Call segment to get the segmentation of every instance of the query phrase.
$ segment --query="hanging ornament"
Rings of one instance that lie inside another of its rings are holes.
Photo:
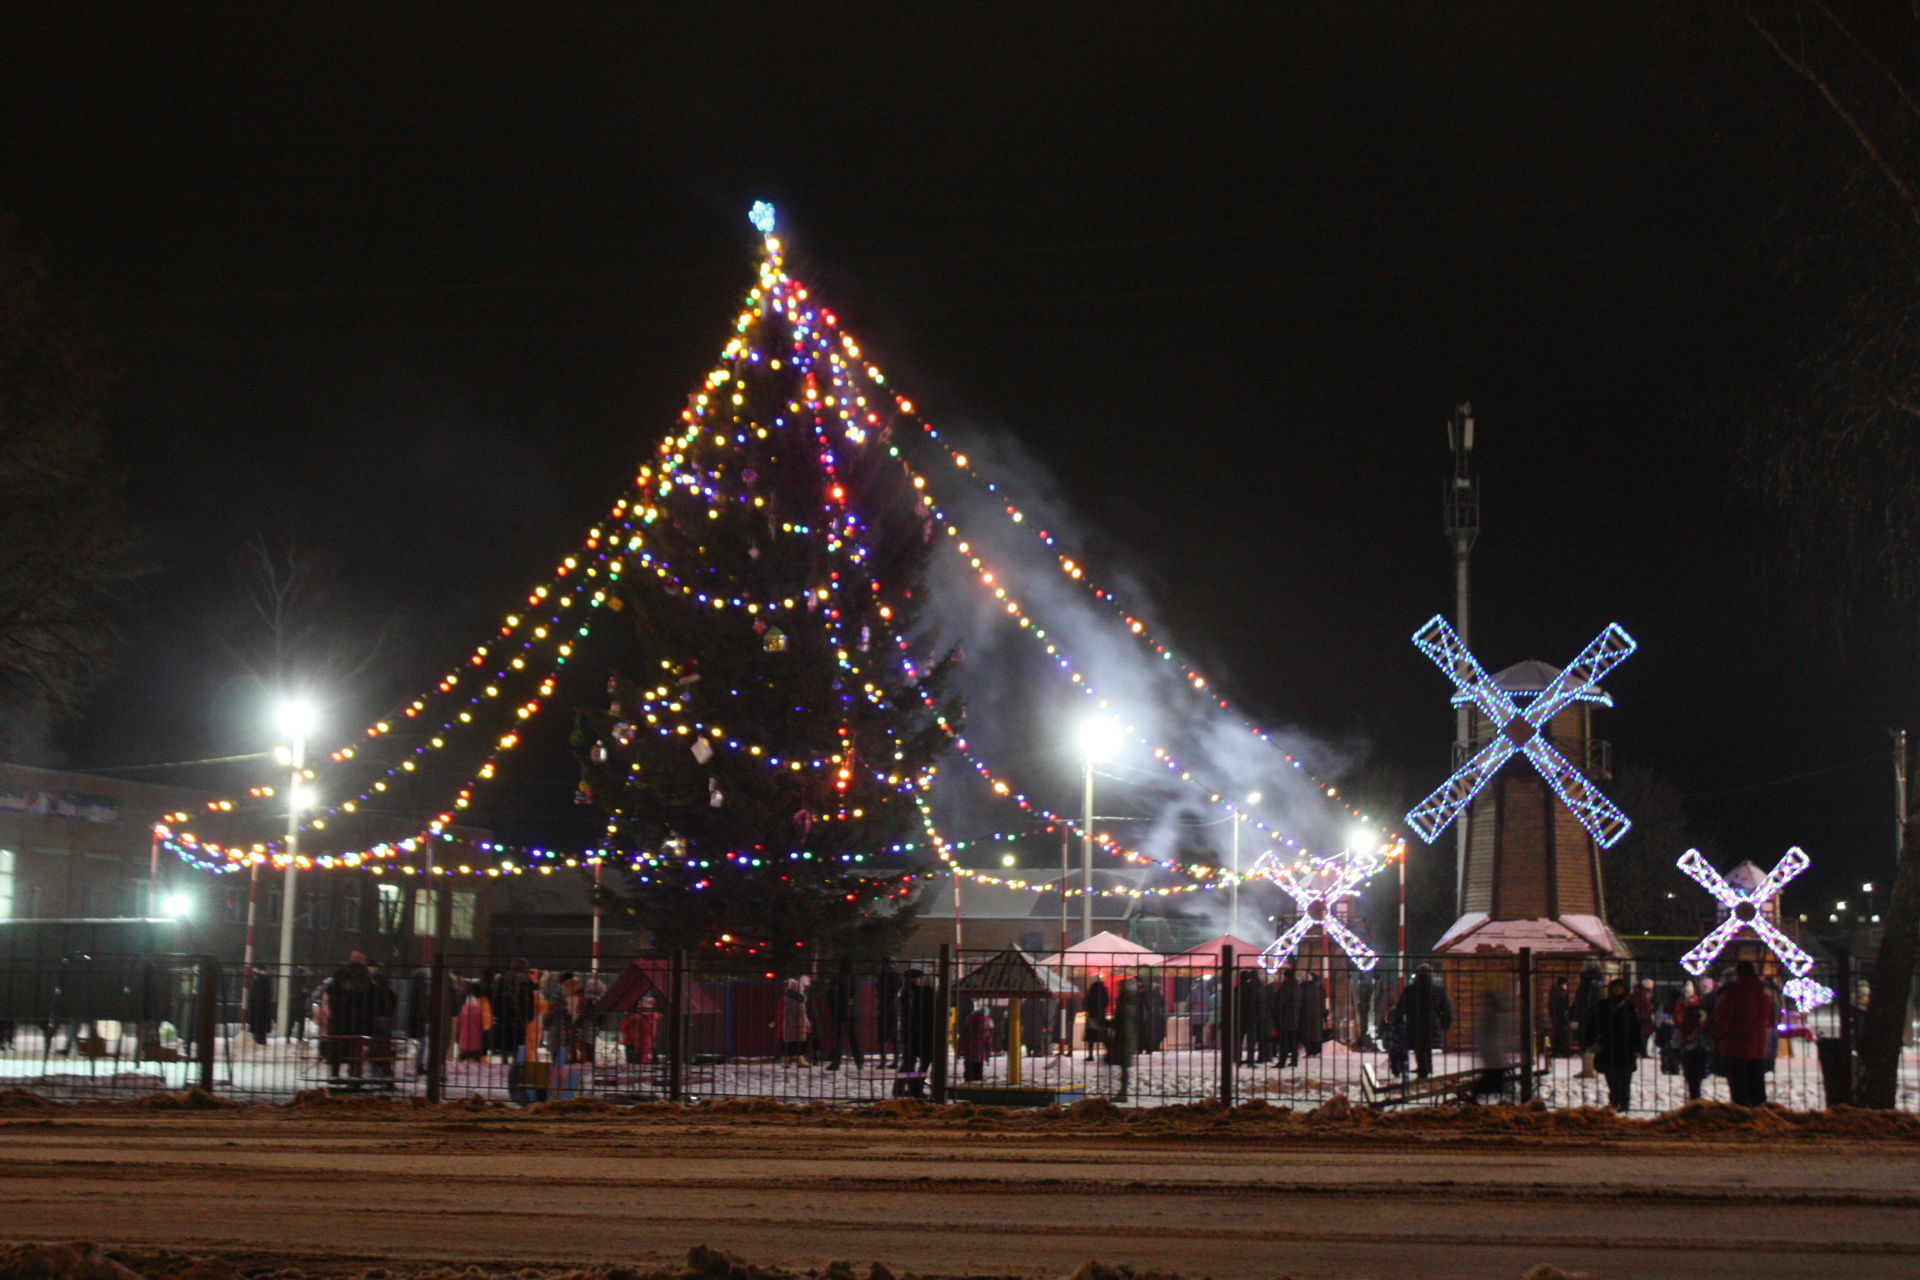
[[[748,484],[756,483],[759,478],[757,471],[752,468],[748,468],[742,471],[742,480]]]
[[[748,549],[748,554],[750,559],[757,561],[761,553],[759,545],[751,545]]]
[[[771,653],[784,653],[788,647],[788,639],[784,632],[776,627],[767,629],[763,638],[763,646],[765,651]]]
[[[586,783],[582,782],[577,788],[574,797],[574,804],[579,805],[590,805],[595,802],[591,790]]]
[[[596,742],[589,751],[589,760],[594,763],[604,763],[607,757],[606,745]]]
[[[619,745],[625,746],[631,743],[634,735],[634,727],[630,724],[623,721],[614,723],[610,734]]]
[[[698,670],[698,660],[694,658],[689,658],[676,670],[677,682],[680,686],[687,686],[699,681],[701,677]]]
[[[724,800],[717,778],[708,778],[709,806],[716,809],[723,806]]]
[[[809,831],[814,821],[813,814],[807,808],[800,808],[794,816],[795,824],[803,834]]]
[[[609,698],[617,699],[619,681],[619,677],[617,675],[608,677],[606,692]]]
[[[860,635],[858,643],[858,650],[862,652],[867,652],[870,648],[871,631],[869,625],[863,625],[860,631]]]
[[[764,635],[767,629],[767,624],[761,619],[756,618],[753,624],[753,629],[756,635]]]
[[[713,749],[706,739],[702,738],[696,740],[691,747],[691,753],[699,764],[704,765],[710,761],[714,754]]]
[[[616,593],[608,595],[605,599],[605,604],[608,609],[615,613],[623,612],[625,605],[624,597]]]

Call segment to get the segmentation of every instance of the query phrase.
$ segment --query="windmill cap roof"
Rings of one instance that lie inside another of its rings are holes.
[[[1489,681],[1494,687],[1516,698],[1528,698],[1543,692],[1561,673],[1561,669],[1539,660],[1526,660],[1504,669],[1490,676]],[[1603,689],[1595,685],[1577,695],[1576,700],[1593,702],[1605,706],[1613,706],[1612,699]],[[1454,696],[1453,703],[1466,703],[1472,701],[1464,691]]]

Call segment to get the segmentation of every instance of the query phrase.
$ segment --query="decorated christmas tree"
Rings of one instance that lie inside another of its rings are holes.
[[[910,403],[895,395],[830,313],[786,272],[770,209],[757,205],[754,218],[766,241],[760,274],[720,360],[683,412],[681,434],[665,442],[636,478],[620,592],[633,628],[608,685],[607,707],[582,714],[576,740],[583,767],[582,796],[608,813],[608,842],[632,867],[614,901],[657,946],[752,955],[787,968],[810,962],[817,953],[885,949],[910,923],[921,879],[882,853],[915,832],[937,762],[958,722],[939,692],[952,657],[920,664],[912,643],[933,527],[900,456],[920,435]]]

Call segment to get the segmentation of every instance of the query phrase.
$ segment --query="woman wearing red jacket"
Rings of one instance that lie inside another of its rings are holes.
[[[1755,1108],[1766,1103],[1765,1060],[1776,1011],[1772,995],[1759,976],[1753,961],[1740,961],[1736,968],[1736,978],[1721,990],[1713,1012],[1712,1027],[1716,1054],[1725,1068],[1732,1103]]]

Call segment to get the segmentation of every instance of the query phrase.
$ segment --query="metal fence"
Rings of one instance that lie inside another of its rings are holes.
[[[598,971],[588,962],[539,968],[456,955],[401,974],[358,963],[243,969],[200,956],[70,955],[58,961],[0,961],[0,1084],[64,1098],[125,1096],[194,1087],[245,1100],[285,1100],[305,1090],[529,1103],[590,1097],[616,1102],[731,1098],[851,1104],[902,1096],[1032,1105],[1102,1096],[1132,1106],[1215,1100],[1311,1107],[1337,1096],[1380,1107],[1537,1098],[1553,1108],[1616,1104],[1641,1115],[1673,1109],[1692,1096],[1733,1101],[1735,1069],[1709,1041],[1718,992],[1673,966],[1546,956],[1386,957],[1369,973],[1328,955],[1300,956],[1287,972],[1268,974],[1248,955],[1059,954],[945,950],[926,962],[842,961],[802,975],[728,959],[655,958]],[[1829,1078],[1846,1094],[1853,1020],[1846,996],[1803,1015],[1777,996],[1760,1068],[1767,1096],[1797,1110],[1826,1106]],[[1901,1106],[1920,1107],[1920,1059],[1903,1060]],[[1623,1009],[1606,1004],[1605,985],[1616,976],[1630,985]],[[1829,988],[1849,992],[1847,973],[1815,973]]]

